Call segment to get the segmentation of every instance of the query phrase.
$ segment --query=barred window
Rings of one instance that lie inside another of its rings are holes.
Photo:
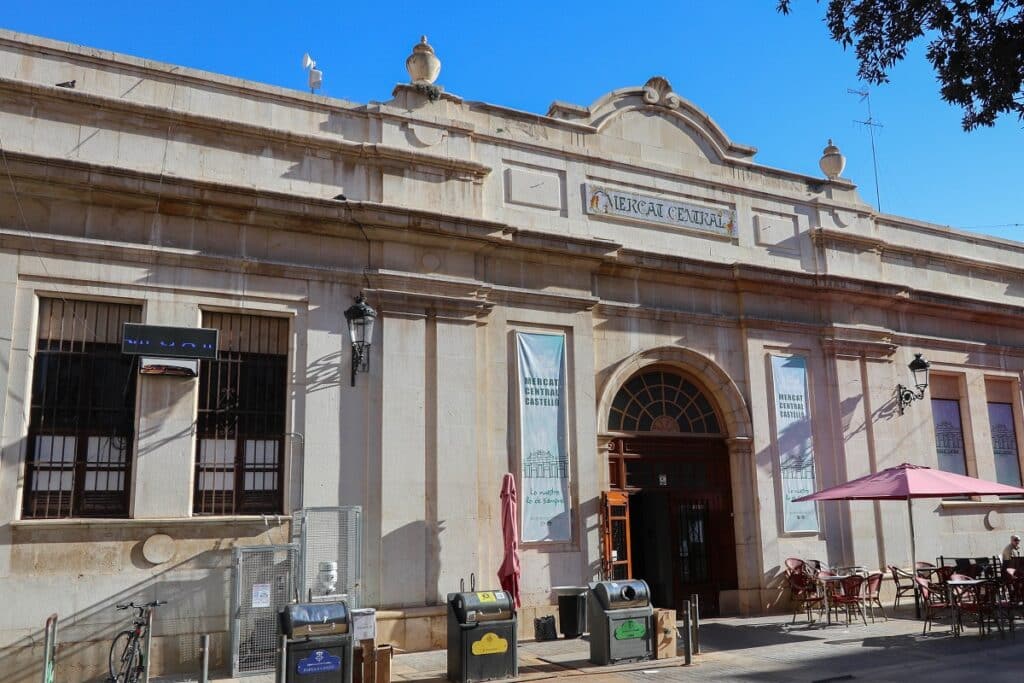
[[[136,305],[40,298],[38,337],[32,382],[23,518],[102,517],[127,517],[135,419],[134,412],[137,380],[132,356],[122,355],[120,347],[124,322],[140,322],[142,308]]]
[[[206,312],[203,317],[203,327],[219,329],[218,359],[200,361],[199,400],[193,512],[198,515],[281,513],[283,506],[283,467],[287,388],[287,359],[289,328],[287,319],[237,314]]]

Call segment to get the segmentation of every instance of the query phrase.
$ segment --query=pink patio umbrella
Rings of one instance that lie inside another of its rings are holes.
[[[906,463],[795,499],[795,501],[826,500],[907,500],[910,527],[911,567],[916,560],[912,499],[959,496],[964,495],[1024,495],[1024,489],[912,464]]]
[[[517,502],[517,493],[514,475],[507,473],[503,477],[501,491],[501,514],[504,548],[504,559],[498,571],[498,576],[501,588],[513,595],[516,608],[521,607],[520,590],[520,563],[518,555]]]

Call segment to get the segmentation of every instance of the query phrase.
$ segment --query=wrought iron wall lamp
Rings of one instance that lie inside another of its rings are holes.
[[[913,359],[908,366],[912,373],[915,384],[914,388],[898,384],[896,388],[899,415],[903,415],[906,407],[917,400],[923,399],[925,391],[928,385],[928,380],[930,364],[927,360],[923,358],[921,353],[915,353]]]
[[[369,351],[372,340],[373,327],[377,316],[376,311],[365,303],[365,297],[362,292],[356,297],[355,303],[344,312],[350,331],[352,347],[351,370],[351,386],[355,386],[357,372],[368,372],[369,358]]]

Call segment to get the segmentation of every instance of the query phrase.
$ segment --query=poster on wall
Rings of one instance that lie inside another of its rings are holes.
[[[939,469],[944,471],[962,475],[966,475],[966,455],[964,445],[962,424],[959,407],[959,401],[948,399],[931,399],[937,455]]]
[[[802,356],[783,356],[771,355],[771,362],[773,381],[776,424],[776,440],[779,451],[783,506],[784,532],[818,532],[818,523],[816,505],[814,501],[794,502],[796,498],[815,492],[815,466],[807,386],[807,369],[806,358]]]
[[[565,335],[516,332],[519,399],[519,441],[520,445],[522,522],[521,535],[523,542],[540,541],[571,541],[570,500],[568,470]]]
[[[1012,405],[1008,403],[989,403],[988,407],[997,482],[1003,484],[1021,487],[1021,477]]]

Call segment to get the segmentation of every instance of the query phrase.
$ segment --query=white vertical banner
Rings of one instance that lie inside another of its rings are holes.
[[[568,470],[565,336],[558,334],[516,333],[519,406],[519,436],[522,483],[520,496],[522,501],[522,541],[571,541],[571,514]]]
[[[811,532],[819,530],[815,501],[793,502],[797,498],[815,492],[815,474],[813,445],[807,386],[807,367],[806,358],[802,356],[783,356],[771,355],[776,425],[776,440],[779,452],[784,524],[784,532]]]
[[[995,403],[989,402],[988,408],[997,483],[1021,487],[1021,476],[1017,445],[1016,433],[1012,405],[1008,403]]]

